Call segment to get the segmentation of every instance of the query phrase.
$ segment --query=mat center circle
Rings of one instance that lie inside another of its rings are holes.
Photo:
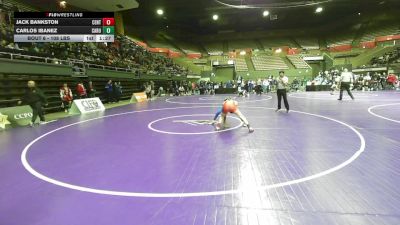
[[[186,135],[198,135],[225,132],[236,129],[240,128],[242,126],[242,122],[236,117],[228,116],[227,119],[226,129],[218,131],[214,131],[213,121],[213,114],[194,114],[190,115],[180,115],[165,117],[155,120],[149,123],[148,126],[149,129],[156,132],[165,134]]]

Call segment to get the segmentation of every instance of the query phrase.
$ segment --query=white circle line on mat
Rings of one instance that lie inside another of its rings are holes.
[[[33,140],[23,149],[21,156],[21,161],[25,169],[34,176],[44,181],[55,185],[74,190],[85,192],[105,195],[133,197],[158,198],[174,198],[195,197],[216,196],[232,194],[249,193],[249,192],[262,191],[274,188],[278,188],[301,183],[319,178],[328,175],[341,169],[352,163],[354,161],[365,151],[365,140],[361,133],[349,124],[329,117],[311,113],[292,110],[291,113],[298,113],[317,117],[329,120],[340,124],[352,130],[358,137],[360,141],[359,149],[349,158],[343,162],[329,169],[301,178],[274,184],[260,186],[242,189],[235,189],[219,191],[196,192],[176,193],[155,193],[133,192],[117,191],[91,188],[72,184],[60,181],[46,176],[35,170],[29,163],[27,159],[27,154],[31,146],[48,135],[71,126],[109,117],[124,115],[134,113],[157,111],[169,109],[199,108],[203,108],[207,106],[198,106],[194,107],[185,107],[169,108],[145,110],[140,111],[128,112],[104,116],[77,122],[57,128],[46,133]],[[249,109],[257,109],[261,110],[263,109],[274,110],[274,108],[260,107],[246,107]]]
[[[188,115],[181,115],[166,117],[161,118],[153,121],[148,124],[148,128],[153,131],[156,132],[165,134],[180,135],[196,135],[211,134],[225,132],[236,129],[242,127],[243,123],[237,117],[233,117],[229,116],[228,117],[239,121],[239,123],[237,126],[217,131],[199,132],[186,133],[180,132],[173,132],[160,130],[153,127],[153,123],[154,124],[160,121],[168,119],[183,117],[196,116],[212,116],[210,117],[214,116],[210,114],[190,114]]]
[[[368,112],[372,115],[376,117],[380,117],[379,118],[387,120],[392,122],[399,123],[400,123],[400,121],[399,120],[395,120],[387,117],[382,116],[373,112],[373,109],[378,108],[389,106],[396,105],[400,105],[400,103],[390,103],[392,104],[387,104],[375,105],[368,108]]]

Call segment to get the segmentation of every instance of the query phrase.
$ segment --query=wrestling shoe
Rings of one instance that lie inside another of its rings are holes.
[[[251,127],[249,127],[249,133],[253,133],[254,131],[255,130]]]

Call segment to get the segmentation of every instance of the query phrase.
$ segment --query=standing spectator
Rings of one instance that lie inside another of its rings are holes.
[[[148,100],[151,100],[151,90],[152,92],[151,84],[149,83],[145,83],[144,87],[145,85],[145,92]]]
[[[269,82],[270,92],[274,92],[276,87],[276,81],[273,76],[270,76],[268,80]]]
[[[122,95],[122,87],[120,82],[114,82],[113,89],[113,97],[115,101],[115,102],[119,102]]]
[[[243,83],[242,81],[242,85],[244,83],[243,87],[242,88],[244,97],[249,97],[250,95],[250,81],[244,81]]]
[[[82,82],[80,81],[79,81],[76,87],[77,97],[79,99],[83,99],[87,97],[87,93],[85,88]]]
[[[298,77],[295,77],[292,83],[292,88],[297,92],[299,89],[300,83],[298,79],[296,78]]]
[[[382,90],[385,90],[386,88],[386,84],[385,86],[386,80],[386,74],[384,71],[383,73],[379,75],[380,80],[379,81],[381,85]]]
[[[185,89],[182,84],[181,84],[179,88],[179,94],[180,96],[184,95],[185,91]]]
[[[155,85],[154,81],[150,81],[151,89],[150,95],[150,99],[153,99],[155,95]]]
[[[113,100],[113,89],[112,80],[109,80],[105,86],[105,90],[106,100],[107,102],[105,103],[111,103]]]
[[[264,79],[262,83],[263,88],[263,92],[266,93],[270,92],[269,91],[269,83],[268,79]]]
[[[389,74],[387,77],[387,82],[388,86],[392,89],[394,89],[397,82],[397,78],[395,74]]]
[[[342,100],[343,92],[345,90],[346,90],[350,97],[354,100],[354,98],[350,90],[350,84],[353,83],[353,75],[350,71],[349,73],[347,68],[345,68],[341,75],[340,80],[340,95],[338,100]]]
[[[248,93],[251,94],[253,93],[254,88],[254,84],[252,80],[249,80],[248,83]]]
[[[40,124],[44,123],[45,121],[44,113],[43,109],[43,105],[47,106],[47,100],[44,94],[40,89],[36,87],[36,83],[35,82],[31,80],[32,81],[28,81],[27,85],[28,87],[24,95],[18,103],[19,105],[21,104],[25,104],[29,105],[32,109],[33,115],[32,114],[32,119],[29,126],[33,126],[38,116],[39,116],[40,120]]]
[[[89,80],[87,90],[87,94],[89,98],[94,98],[96,94],[96,91],[91,80],[90,82]]]
[[[334,95],[335,90],[339,88],[340,79],[341,78],[337,77],[336,78],[335,77],[331,86],[331,90],[330,94],[333,95]]]
[[[279,74],[279,76],[277,80],[277,91],[278,103],[278,107],[276,111],[279,111],[281,108],[281,102],[283,96],[283,98],[287,114],[289,111],[289,104],[287,98],[287,90],[286,90],[289,80],[287,79],[289,78],[284,75],[284,71],[280,71]]]
[[[68,112],[71,106],[73,98],[72,92],[70,88],[68,87],[67,83],[64,83],[62,87],[60,89],[60,96],[62,103],[62,108],[64,108],[65,112]]]
[[[160,86],[158,90],[157,97],[165,96],[164,95],[164,90],[162,86]]]
[[[192,93],[190,94],[194,95],[195,93],[195,89],[196,91],[197,86],[195,82],[192,82],[191,87]]]
[[[365,77],[364,75],[363,84],[363,91],[365,90],[370,91],[371,89],[371,79],[372,79],[369,72],[368,71]]]
[[[263,90],[262,87],[262,81],[260,78],[258,79],[256,84],[257,84],[255,88],[256,94],[261,96]]]

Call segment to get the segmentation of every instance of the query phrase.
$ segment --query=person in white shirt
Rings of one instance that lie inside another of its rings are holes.
[[[367,72],[367,73],[364,77],[363,82],[363,86],[362,90],[364,91],[365,90],[370,91],[370,87],[371,79],[372,79],[369,72]]]
[[[281,104],[282,96],[284,101],[284,102],[287,114],[289,111],[289,104],[287,98],[287,93],[286,89],[288,84],[288,76],[287,78],[284,74],[284,71],[280,71],[279,74],[279,76],[277,80],[277,91],[278,103],[278,107],[276,111],[279,111],[281,108]]]
[[[340,95],[338,100],[342,100],[343,95],[343,91],[346,90],[350,97],[354,100],[354,98],[350,90],[350,84],[354,83],[353,82],[353,75],[351,71],[350,73],[346,67],[342,73],[341,72],[340,83]]]
[[[264,93],[268,93],[269,91],[269,83],[268,79],[264,79],[263,82],[263,91]]]
[[[180,86],[178,89],[180,94],[178,95],[183,96],[185,92],[185,88],[181,85]]]
[[[339,86],[340,81],[340,77],[334,77],[333,79],[333,83],[331,87],[331,93],[329,94],[334,95],[335,90],[336,90],[338,89],[340,85]]]

